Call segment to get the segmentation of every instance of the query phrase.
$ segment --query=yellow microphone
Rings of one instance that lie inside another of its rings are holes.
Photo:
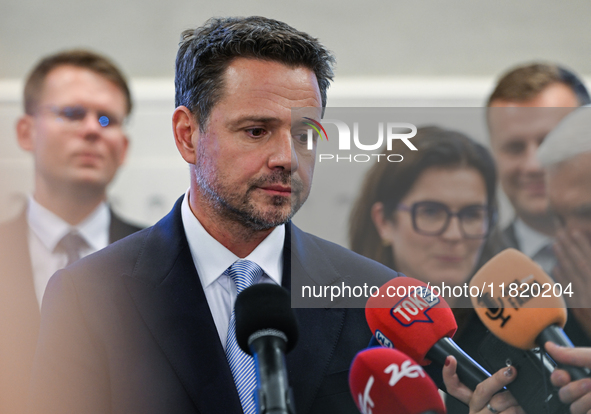
[[[548,341],[567,347],[574,347],[562,329],[567,322],[567,313],[566,304],[562,295],[562,287],[558,288],[556,283],[532,260],[524,254],[514,249],[506,249],[492,258],[475,274],[470,283],[470,287],[477,286],[480,292],[478,296],[471,296],[472,303],[478,315],[487,328],[500,339],[512,346],[527,350],[543,345]],[[587,377],[590,372],[586,369],[558,364],[560,368],[567,370],[573,380]]]

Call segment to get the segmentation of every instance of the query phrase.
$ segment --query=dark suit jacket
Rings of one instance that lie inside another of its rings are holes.
[[[50,282],[44,300],[40,335],[35,362],[31,393],[33,410],[40,413],[85,413],[230,414],[242,412],[230,369],[193,262],[182,224],[179,200],[171,212],[154,226],[83,259],[55,275]],[[300,325],[298,346],[287,356],[288,378],[293,389],[297,413],[358,413],[348,390],[348,370],[355,353],[367,345],[371,335],[365,321],[363,309],[311,309],[294,309]],[[351,275],[374,274],[374,281],[383,283],[398,274],[384,266],[288,225],[284,254],[283,286],[289,288],[292,275],[313,279],[318,278],[318,272],[331,269],[328,279],[347,278]]]
[[[521,251],[518,241],[515,234],[515,223],[513,220],[509,226],[502,231],[502,241],[504,245],[504,248],[513,248]]]
[[[22,413],[25,411],[30,375],[40,323],[40,313],[34,287],[32,267],[29,253],[28,236],[29,229],[26,220],[26,215],[24,211],[15,219],[0,225],[0,333],[0,402],[0,414]],[[116,241],[138,230],[138,228],[123,221],[111,212],[110,241]]]

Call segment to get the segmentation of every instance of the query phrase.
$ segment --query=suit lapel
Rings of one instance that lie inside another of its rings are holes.
[[[181,199],[177,203],[171,213],[153,227],[146,241],[140,257],[132,275],[125,278],[127,287],[140,313],[198,410],[203,413],[211,411],[232,413],[241,412],[241,407],[229,366],[225,363],[226,357],[220,342],[218,334],[193,262],[182,224],[180,208]]]
[[[294,390],[297,413],[304,413],[308,412],[327,372],[342,331],[346,313],[346,309],[312,309],[294,308],[299,324],[299,338],[298,343],[294,349],[286,358],[290,384]],[[309,249],[307,235],[289,222],[286,226],[286,239],[284,255],[283,287],[291,291],[291,280],[292,273],[305,280],[315,280],[314,274],[328,268],[335,272],[333,268],[322,255],[320,251],[315,249]]]

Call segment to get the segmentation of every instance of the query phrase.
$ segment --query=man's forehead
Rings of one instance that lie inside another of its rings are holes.
[[[223,73],[223,89],[220,100],[216,105],[224,105],[241,104],[239,117],[250,116],[265,117],[264,113],[257,113],[266,107],[270,108],[277,106],[289,109],[296,107],[310,107],[315,108],[321,106],[321,98],[317,80],[314,72],[303,66],[289,66],[280,62],[253,58],[235,58]]]
[[[488,122],[491,135],[492,138],[515,138],[533,136],[544,136],[558,124],[574,108],[522,107],[496,107],[488,109]]]
[[[66,90],[72,97],[83,96],[88,99],[89,95],[87,88],[92,88],[94,94],[92,99],[109,99],[122,100],[125,105],[127,99],[125,94],[117,84],[102,74],[88,68],[78,66],[69,64],[63,64],[52,69],[45,78],[41,86],[39,97],[41,101],[49,94],[60,97],[64,96]],[[83,86],[83,90],[80,90],[80,86]]]
[[[303,65],[291,65],[275,60],[250,57],[238,57],[231,60],[226,67],[223,73],[222,78],[225,85],[239,79],[242,82],[246,82],[253,83],[257,85],[263,85],[268,83],[272,80],[265,76],[273,75],[275,73],[280,73],[284,77],[298,77],[305,87],[313,85],[318,89],[318,82],[314,71]]]

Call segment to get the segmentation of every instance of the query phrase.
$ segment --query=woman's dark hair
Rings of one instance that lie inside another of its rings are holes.
[[[429,168],[474,168],[480,173],[484,180],[487,192],[487,203],[491,220],[492,229],[496,220],[496,167],[488,150],[462,133],[432,126],[418,128],[416,136],[412,140],[418,151],[411,151],[404,143],[399,141],[394,143],[391,151],[384,150],[383,154],[399,154],[403,156],[403,161],[396,163],[379,161],[367,173],[361,193],[352,210],[349,233],[351,249],[356,252],[379,262],[391,268],[396,268],[391,246],[384,246],[371,217],[372,206],[378,202],[384,203],[383,213],[385,218],[392,217],[394,211],[403,198],[407,195],[421,174]],[[490,254],[486,254],[487,258],[496,251],[496,246],[486,246],[482,255],[483,259],[486,251],[490,250]]]

